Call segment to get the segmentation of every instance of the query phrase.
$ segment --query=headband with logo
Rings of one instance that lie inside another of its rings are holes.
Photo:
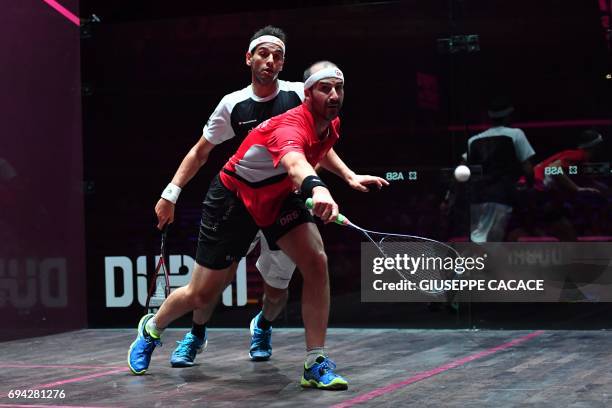
[[[324,69],[320,70],[309,76],[307,80],[304,83],[304,89],[308,89],[314,85],[318,81],[324,78],[334,78],[342,80],[344,84],[344,76],[342,72],[339,68],[335,67],[329,67]]]

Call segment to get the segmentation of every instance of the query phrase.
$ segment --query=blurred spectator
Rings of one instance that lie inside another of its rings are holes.
[[[493,242],[504,241],[506,227],[516,201],[516,183],[521,175],[525,176],[531,185],[533,181],[533,169],[530,159],[535,152],[521,129],[509,127],[511,115],[515,109],[506,98],[496,98],[489,107],[488,114],[492,121],[492,127],[481,133],[471,137],[467,143],[467,163],[471,166],[477,165],[482,167],[482,176],[472,179],[470,214],[470,237],[473,242]]]

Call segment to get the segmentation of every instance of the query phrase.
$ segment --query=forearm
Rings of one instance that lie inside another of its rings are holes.
[[[194,177],[202,166],[206,163],[208,156],[203,157],[199,157],[192,149],[184,158],[181,163],[178,169],[172,179],[172,183],[182,188]]]
[[[562,189],[571,193],[576,193],[579,188],[568,176],[563,173],[561,174],[551,176],[553,177],[554,183]],[[560,168],[564,167],[562,162],[559,159],[549,164],[549,167],[556,168]]]
[[[338,215],[338,206],[333,199],[328,189],[325,185],[318,177],[314,169],[306,159],[303,154],[296,152],[289,152],[280,161],[287,171],[289,177],[295,186],[299,187],[303,194],[313,199],[313,213],[327,223],[335,220]]]
[[[199,141],[193,146],[184,158],[172,179],[172,183],[182,188],[196,175],[199,170],[206,162],[210,152],[215,146],[204,138]]]
[[[330,149],[326,156],[321,160],[321,166],[327,170],[335,174],[339,177],[348,182],[355,174],[341,159],[335,152],[333,149]]]
[[[307,176],[317,176],[317,174],[313,167],[310,165],[303,155],[298,154],[294,153],[290,153],[281,159],[281,163],[286,169],[290,178],[294,185],[299,187]]]
[[[564,189],[572,193],[574,193],[578,192],[579,186],[576,185],[569,177],[564,174],[559,174],[561,175],[557,175],[553,176],[556,183],[562,187]]]

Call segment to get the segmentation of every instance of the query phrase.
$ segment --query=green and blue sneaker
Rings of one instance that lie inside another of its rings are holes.
[[[346,390],[348,387],[348,381],[334,372],[336,365],[332,360],[327,357],[321,355],[317,357],[316,362],[309,367],[304,366],[304,373],[300,382],[302,387],[309,388],[316,388],[326,390]]]
[[[145,326],[148,321],[155,315],[153,314],[148,314],[142,317],[138,325],[138,335],[136,339],[130,346],[128,354],[128,365],[133,374],[138,375],[144,374],[148,368],[153,351],[157,345],[161,346],[161,342],[159,338],[154,338],[146,331]]]

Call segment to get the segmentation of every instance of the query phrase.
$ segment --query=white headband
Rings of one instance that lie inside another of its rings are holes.
[[[324,69],[320,70],[309,76],[307,80],[304,83],[304,89],[308,89],[314,85],[318,81],[324,78],[335,78],[340,79],[344,82],[344,76],[342,72],[339,68],[335,67],[329,67]]]
[[[283,55],[285,52],[285,45],[283,41],[279,38],[275,36],[269,35],[265,35],[260,37],[259,37],[250,42],[248,50],[248,52],[252,52],[256,47],[263,43],[270,43],[274,44],[278,46],[282,49]]]

